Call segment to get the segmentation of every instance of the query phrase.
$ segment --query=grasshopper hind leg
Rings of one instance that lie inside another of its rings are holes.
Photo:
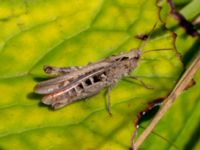
[[[79,69],[78,67],[58,67],[46,65],[43,67],[43,69],[45,73],[57,76],[69,73],[75,71]]]

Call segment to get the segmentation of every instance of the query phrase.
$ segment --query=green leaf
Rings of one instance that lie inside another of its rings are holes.
[[[183,8],[182,8],[180,12],[184,15],[186,19],[191,20],[192,20],[199,14],[200,6],[200,1],[196,0],[192,0],[190,3]]]
[[[142,57],[137,68],[133,71],[133,75],[138,76],[147,84],[154,88],[151,90],[144,88],[138,81],[126,80],[121,80],[113,90],[111,94],[111,100],[113,117],[109,116],[106,110],[104,91],[93,97],[72,104],[62,109],[54,111],[45,106],[40,103],[41,97],[33,93],[33,88],[38,82],[38,78],[46,77],[41,67],[45,64],[57,66],[68,66],[87,65],[88,62],[95,62],[108,56],[139,47],[142,41],[134,37],[144,34],[148,34],[152,29],[156,22],[158,23],[156,29],[145,47],[143,51],[147,50],[163,48],[173,48],[174,39],[172,33],[164,31],[162,24],[159,21],[159,9],[156,5],[156,0],[146,1],[137,0],[135,1],[109,0],[105,1],[101,0],[88,2],[84,0],[76,1],[69,0],[45,1],[40,0],[32,1],[11,0],[9,1],[0,1],[0,99],[1,97],[0,106],[0,149],[66,149],[128,149],[131,145],[131,140],[135,129],[134,124],[137,119],[137,114],[148,106],[148,103],[161,97],[165,97],[170,91],[176,82],[182,72],[183,67],[176,51],[155,51],[151,53],[143,53]]]

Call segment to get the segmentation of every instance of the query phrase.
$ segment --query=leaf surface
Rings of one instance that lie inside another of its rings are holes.
[[[143,53],[142,57],[137,68],[133,71],[133,75],[138,76],[148,85],[153,86],[152,90],[146,89],[137,81],[126,79],[121,80],[116,86],[111,93],[112,117],[106,112],[104,91],[93,97],[72,104],[62,109],[54,111],[45,106],[40,103],[42,97],[33,93],[33,87],[39,82],[38,78],[48,77],[42,72],[42,67],[46,64],[56,66],[68,66],[87,65],[88,62],[95,62],[113,54],[128,51],[133,48],[137,49],[142,41],[135,37],[138,36],[148,34],[152,29],[156,22],[158,23],[156,29],[145,47],[143,51],[147,50],[165,48],[174,48],[174,38],[172,33],[163,30],[163,26],[159,21],[159,11],[155,0],[146,1],[144,0],[127,1],[119,0],[114,1],[110,0],[105,1],[101,0],[88,2],[84,0],[76,1],[69,0],[45,1],[40,0],[32,1],[0,1],[0,97],[1,98],[0,105],[0,149],[48,149],[127,149],[131,146],[131,141],[135,128],[134,124],[137,119],[137,114],[148,106],[148,103],[161,97],[165,97],[170,91],[179,77],[184,68],[176,51],[157,51],[150,53]]]

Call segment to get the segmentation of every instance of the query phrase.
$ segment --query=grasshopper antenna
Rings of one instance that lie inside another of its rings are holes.
[[[142,53],[145,53],[157,51],[163,51],[164,50],[165,51],[174,50],[174,48],[163,48],[159,49],[147,50],[144,52]]]
[[[138,49],[141,51],[143,50],[150,38],[152,34],[155,30],[156,27],[158,23],[158,20],[154,25],[152,29],[148,35],[147,36],[147,40],[146,38],[144,42],[142,42],[142,43],[139,47]]]
[[[158,23],[158,20],[154,25],[152,29],[149,34],[148,34],[146,39],[143,39],[146,41],[142,42],[142,43],[139,47],[138,49],[141,51],[143,50],[147,43],[149,41],[152,34],[155,30],[156,27]],[[163,49],[159,49],[147,50],[144,52],[142,53],[146,53],[156,51],[164,51],[162,50],[166,51],[170,50],[174,50],[176,48],[161,48]]]

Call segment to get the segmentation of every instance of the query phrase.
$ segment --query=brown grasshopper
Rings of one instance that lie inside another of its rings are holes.
[[[107,94],[108,98],[108,110],[110,114],[110,101],[109,94],[112,88],[122,77],[126,76],[130,76],[131,71],[135,69],[139,60],[140,60],[142,48],[137,49],[139,50],[131,50],[130,52],[114,56],[111,56],[95,63],[90,63],[86,66],[82,67],[77,67],[59,68],[51,66],[44,66],[44,71],[49,74],[57,75],[57,77],[40,83],[36,85],[35,90],[36,93],[45,95],[42,100],[43,104],[51,105],[55,109],[57,109],[81,99],[87,98],[92,96],[96,94],[102,90],[102,89],[107,88],[108,90]],[[155,24],[154,27],[155,29]]]
[[[50,66],[44,66],[44,70],[46,73],[59,75],[58,77],[42,82],[36,85],[35,92],[39,94],[44,94],[47,95],[43,97],[42,102],[45,104],[50,105],[54,108],[57,109],[76,101],[82,99],[92,96],[96,94],[104,88],[108,86],[108,92],[110,92],[112,88],[123,76],[127,76],[136,66],[140,58],[141,54],[141,50],[132,50],[128,53],[116,56],[112,56],[95,63],[88,64],[87,66],[83,67],[58,68]]]

